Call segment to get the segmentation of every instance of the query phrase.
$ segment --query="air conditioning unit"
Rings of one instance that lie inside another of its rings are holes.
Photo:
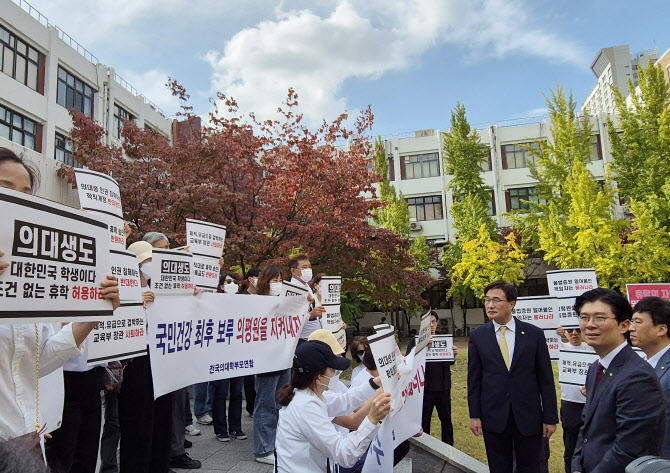
[[[417,222],[411,222],[410,225],[410,230],[413,231],[420,231],[422,228],[421,224]]]

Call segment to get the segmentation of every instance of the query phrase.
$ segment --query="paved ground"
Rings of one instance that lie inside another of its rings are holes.
[[[246,440],[238,440],[231,437],[230,442],[220,442],[216,439],[212,426],[196,424],[203,434],[197,436],[186,436],[193,444],[193,448],[187,449],[187,453],[193,458],[202,461],[202,468],[194,470],[174,470],[178,473],[182,472],[205,473],[231,472],[238,473],[270,473],[274,470],[271,465],[262,464],[255,461],[253,453],[253,420],[243,409],[242,418],[242,430],[250,437]]]

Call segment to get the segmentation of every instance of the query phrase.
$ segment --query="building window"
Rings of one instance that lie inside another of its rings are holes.
[[[490,198],[489,203],[488,201],[489,207],[487,213],[487,215],[492,216],[496,215],[496,211],[495,200],[494,192],[493,190],[489,190]]]
[[[388,177],[390,182],[395,181],[395,177],[394,160],[393,156],[389,156],[388,161]]]
[[[402,171],[401,179],[414,179],[440,176],[439,169],[439,162],[438,153],[428,153],[424,154],[405,156],[401,157],[401,173]]]
[[[40,62],[40,53],[19,39],[4,28],[0,27],[0,66],[3,72],[21,83],[36,91],[38,90]]]
[[[540,151],[540,144],[533,142],[526,142],[528,143],[523,143],[502,145],[501,149],[502,153],[503,169],[527,168],[530,163],[534,163],[536,158],[530,154],[530,150],[526,149],[527,148]]]
[[[528,187],[526,188],[522,188],[510,189],[506,191],[507,202],[509,210],[527,210],[531,207],[526,201],[534,202],[538,202],[538,200],[535,187]]]
[[[133,122],[136,118],[123,108],[115,104],[114,107],[114,114],[113,133],[115,138],[121,139],[121,133],[124,125],[124,121],[128,120]]]
[[[63,68],[59,66],[58,70],[57,103],[69,110],[73,108],[89,117],[93,117],[93,89],[72,75]]]
[[[76,168],[80,168],[83,166],[77,162],[73,157],[72,144],[65,136],[59,133],[55,133],[55,159],[69,166],[72,166]]]
[[[548,295],[549,293],[548,286],[546,278],[529,278],[519,284],[518,289],[518,294],[520,297],[537,296]]]
[[[35,122],[16,113],[4,107],[0,106],[0,137],[14,142],[20,145],[33,150],[37,150],[37,126]]]
[[[490,148],[488,151],[488,155],[486,159],[482,160],[481,165],[482,171],[491,171],[492,169],[492,152]]]
[[[602,151],[601,144],[600,135],[592,135],[590,140],[589,149],[589,156],[591,161],[602,160]]]
[[[442,219],[442,199],[440,195],[428,196],[423,197],[407,198],[407,201],[410,213],[410,217],[415,219],[418,221],[426,221]]]

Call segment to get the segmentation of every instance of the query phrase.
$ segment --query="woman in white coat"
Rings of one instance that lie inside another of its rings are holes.
[[[345,437],[335,429],[328,414],[328,409],[322,395],[332,385],[337,381],[336,370],[342,371],[347,369],[351,363],[348,359],[336,356],[328,345],[320,341],[309,341],[300,345],[296,350],[294,361],[294,371],[291,384],[285,386],[276,394],[280,404],[285,407],[280,411],[276,442],[277,468],[278,473],[311,473],[328,471],[328,466],[336,464],[345,467],[351,467],[367,450],[380,426],[380,422],[390,412],[390,394],[384,392],[373,401],[369,414],[356,431],[351,432]]]

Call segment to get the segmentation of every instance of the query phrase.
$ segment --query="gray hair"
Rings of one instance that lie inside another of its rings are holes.
[[[169,241],[168,237],[164,234],[160,232],[148,232],[143,236],[142,241],[149,242],[152,246],[157,242],[161,240],[165,240],[168,244],[169,246]]]

